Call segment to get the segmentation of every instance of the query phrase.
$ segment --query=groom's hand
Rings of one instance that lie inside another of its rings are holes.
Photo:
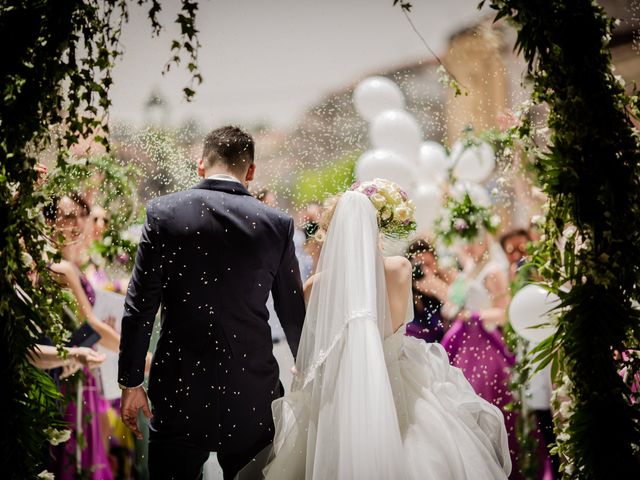
[[[124,389],[122,394],[121,409],[121,416],[123,421],[133,432],[138,439],[142,439],[143,437],[137,424],[138,412],[141,408],[146,418],[151,419],[153,415],[150,410],[147,395],[144,387],[140,386],[138,387]]]

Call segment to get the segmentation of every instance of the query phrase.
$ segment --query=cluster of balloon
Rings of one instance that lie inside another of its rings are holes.
[[[527,340],[538,343],[546,339],[556,331],[556,327],[554,323],[554,314],[553,310],[560,304],[560,300],[558,296],[549,292],[540,286],[534,284],[530,284],[525,286],[516,293],[510,303],[508,312],[510,324],[518,335]]]
[[[408,191],[416,206],[416,219],[419,233],[432,233],[434,221],[439,216],[443,201],[442,185],[449,177],[448,173],[453,169],[454,176],[463,182],[455,186],[459,192],[469,191],[471,196],[480,198],[482,203],[487,203],[490,199],[485,189],[476,183],[486,180],[495,167],[495,158],[491,147],[485,144],[464,148],[462,143],[456,143],[449,157],[442,145],[433,141],[423,141],[421,130],[414,116],[404,110],[405,98],[399,87],[388,78],[376,76],[363,80],[355,89],[353,99],[356,110],[369,124],[369,131],[372,149],[365,152],[357,161],[355,173],[357,179],[361,181],[376,178],[385,178],[395,182]]]

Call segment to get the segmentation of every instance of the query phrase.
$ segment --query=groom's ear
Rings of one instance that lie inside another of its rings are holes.
[[[248,182],[253,181],[255,173],[256,168],[256,164],[254,163],[252,163],[249,167],[246,174],[245,179]]]
[[[198,176],[204,178],[205,176],[204,160],[201,157],[197,162],[197,172]]]

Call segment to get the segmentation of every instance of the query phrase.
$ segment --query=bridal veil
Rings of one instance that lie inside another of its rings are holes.
[[[346,479],[352,478],[385,479],[406,478],[401,436],[383,350],[383,339],[391,333],[383,260],[378,248],[379,234],[375,209],[367,197],[359,192],[346,192],[339,198],[322,250],[308,306],[296,363],[297,372],[290,393],[272,404],[276,431],[271,459],[264,471],[267,478]]]

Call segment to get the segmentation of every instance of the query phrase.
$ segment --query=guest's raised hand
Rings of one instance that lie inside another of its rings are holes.
[[[84,347],[76,347],[76,355],[79,362],[84,366],[90,369],[96,368],[106,360],[106,356],[104,353],[98,352],[90,348]]]
[[[105,361],[106,357],[103,353],[98,352],[90,348],[84,347],[74,347],[69,349],[68,350],[68,355],[62,366],[63,370],[60,378],[64,379],[70,376],[84,366],[90,369],[95,368]]]

